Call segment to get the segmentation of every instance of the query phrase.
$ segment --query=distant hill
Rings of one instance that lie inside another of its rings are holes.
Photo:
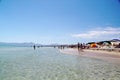
[[[119,41],[120,43],[120,40],[118,39],[113,39],[109,41],[116,41],[114,42]]]

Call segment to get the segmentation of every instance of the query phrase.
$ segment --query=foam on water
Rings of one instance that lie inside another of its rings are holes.
[[[110,63],[97,59],[87,58],[79,56],[69,55],[60,53],[59,50],[52,48],[41,48],[34,50],[32,48],[22,47],[13,47],[11,48],[0,48],[0,80],[120,80],[120,69],[119,64],[114,64]]]

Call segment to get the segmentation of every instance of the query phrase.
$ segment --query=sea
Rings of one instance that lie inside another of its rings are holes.
[[[57,48],[48,47],[44,47],[36,48],[34,51],[33,47],[18,47],[2,46],[4,47],[0,47],[0,80],[120,80],[120,64],[114,64],[103,60],[92,58],[85,57],[76,55],[70,55],[61,53],[59,49]]]

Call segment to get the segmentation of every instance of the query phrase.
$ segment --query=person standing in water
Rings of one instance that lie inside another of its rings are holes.
[[[80,43],[78,41],[77,48],[78,46],[78,52],[80,49]]]
[[[36,47],[36,46],[34,45],[33,47],[35,51]]]

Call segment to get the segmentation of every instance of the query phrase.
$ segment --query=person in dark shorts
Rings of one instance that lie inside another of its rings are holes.
[[[78,52],[80,49],[80,43],[78,41],[77,48],[78,46]]]
[[[35,51],[36,47],[36,46],[34,45],[33,47]]]

